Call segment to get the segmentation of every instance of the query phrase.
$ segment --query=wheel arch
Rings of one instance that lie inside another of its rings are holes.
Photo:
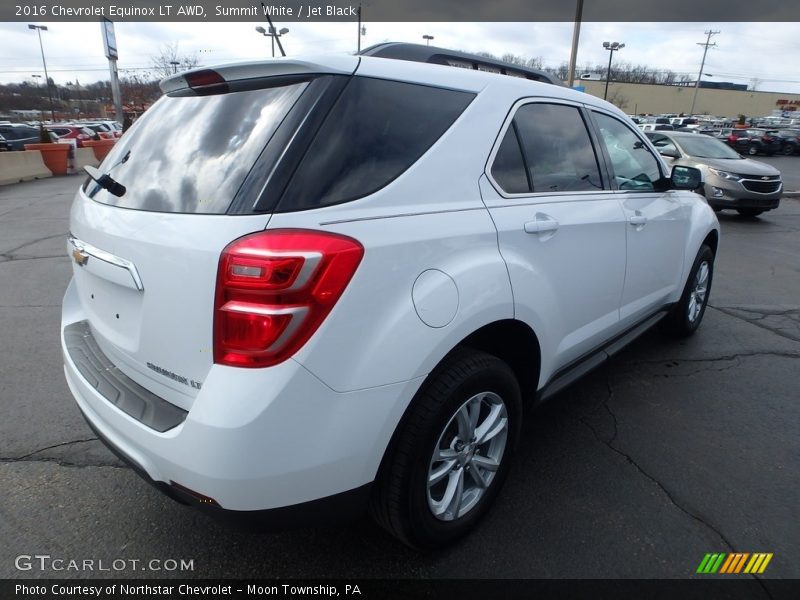
[[[538,388],[539,374],[541,366],[541,349],[538,337],[530,326],[523,322],[515,319],[502,319],[483,325],[462,339],[447,352],[425,378],[412,399],[405,408],[385,448],[375,476],[377,480],[385,470],[386,463],[391,456],[408,417],[419,396],[419,391],[425,388],[441,372],[442,368],[454,354],[468,349],[482,351],[497,357],[507,363],[514,373],[519,384],[523,401],[534,399]]]
[[[716,229],[712,229],[706,236],[703,241],[702,245],[708,245],[716,258],[719,243],[719,233]]]

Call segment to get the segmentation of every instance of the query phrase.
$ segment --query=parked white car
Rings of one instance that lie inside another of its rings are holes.
[[[466,533],[487,510],[503,484],[520,431],[523,401],[550,398],[657,322],[674,335],[691,335],[704,317],[719,240],[719,225],[705,199],[691,191],[703,185],[697,169],[675,166],[671,175],[648,139],[612,104],[556,85],[466,69],[364,55],[241,63],[179,74],[161,82],[165,96],[138,120],[79,191],[72,206],[68,250],[74,262],[61,325],[66,379],[80,409],[100,438],[148,480],[174,498],[220,515],[306,524],[367,507],[382,525],[411,546],[440,547]]]

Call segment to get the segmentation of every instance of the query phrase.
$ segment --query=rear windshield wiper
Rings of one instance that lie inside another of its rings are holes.
[[[92,180],[94,180],[101,188],[105,189],[110,193],[118,197],[122,197],[126,192],[126,187],[115,180],[108,174],[101,173],[97,168],[88,165],[84,167],[84,169]]]

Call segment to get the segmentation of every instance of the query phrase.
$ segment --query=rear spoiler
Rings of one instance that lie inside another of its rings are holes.
[[[358,57],[349,55],[333,55],[312,59],[301,60],[284,58],[270,60],[233,63],[195,69],[167,77],[159,83],[162,93],[168,93],[192,87],[200,87],[205,85],[259,78],[277,76],[315,74],[331,74],[352,75],[357,68],[360,60]]]

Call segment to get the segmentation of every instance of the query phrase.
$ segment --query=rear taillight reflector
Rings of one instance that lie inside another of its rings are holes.
[[[282,362],[295,353],[314,333],[341,296],[361,261],[364,251],[360,243],[348,237],[325,232],[286,229],[255,233],[236,240],[227,246],[221,256],[218,270],[214,322],[214,358],[216,363],[244,367],[266,367]]]

